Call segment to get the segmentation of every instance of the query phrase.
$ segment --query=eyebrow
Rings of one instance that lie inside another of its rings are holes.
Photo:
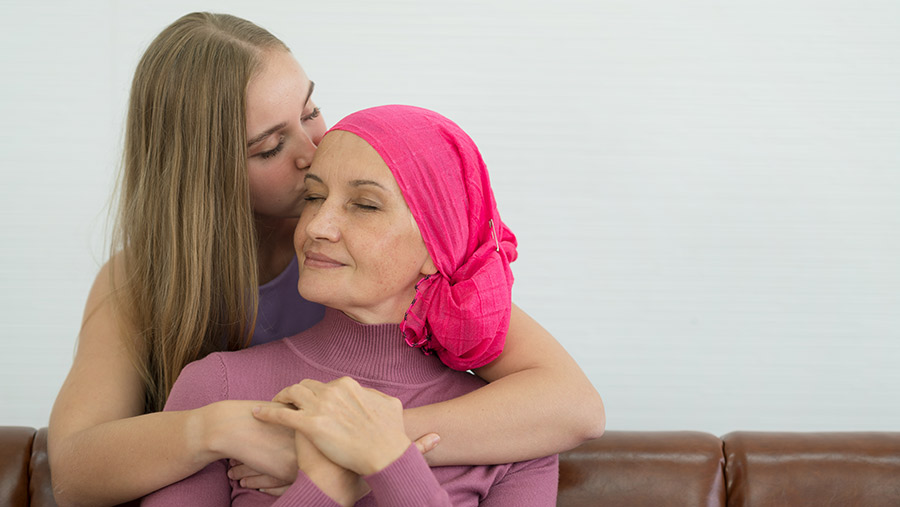
[[[368,185],[375,186],[386,191],[388,190],[381,184],[373,180],[353,180],[349,182],[350,186],[355,187],[366,186]],[[322,179],[316,175],[311,173],[307,173],[304,178],[305,179],[313,180],[318,182],[324,184]]]
[[[287,126],[287,122],[283,122],[270,128],[258,135],[248,141],[248,148],[262,141],[275,132],[281,130]]]
[[[384,186],[377,182],[372,180],[352,180],[350,183],[351,186],[356,187],[364,186],[368,185],[375,186],[384,190],[388,190]]]
[[[285,121],[266,130],[248,141],[248,148],[262,141],[275,132],[279,131],[288,125]],[[308,92],[304,103],[304,107],[309,102],[315,86],[315,82],[310,81]]]

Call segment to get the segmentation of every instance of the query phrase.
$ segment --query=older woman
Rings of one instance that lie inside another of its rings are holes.
[[[304,298],[329,306],[324,319],[312,328],[290,338],[238,352],[216,353],[185,368],[172,391],[165,410],[189,409],[225,399],[270,399],[283,404],[262,405],[254,411],[258,418],[294,428],[300,473],[292,486],[277,500],[227,478],[227,461],[213,463],[200,472],[145,499],[144,505],[353,505],[484,505],[554,505],[558,467],[555,456],[506,465],[437,467],[431,470],[407,436],[403,425],[402,408],[443,401],[477,389],[484,382],[471,374],[446,367],[489,361],[500,354],[510,321],[512,275],[508,264],[516,257],[516,239],[500,220],[485,167],[473,142],[456,124],[433,112],[408,106],[385,106],[354,113],[337,124],[323,139],[306,179],[306,201],[293,241],[300,261],[299,291]]]

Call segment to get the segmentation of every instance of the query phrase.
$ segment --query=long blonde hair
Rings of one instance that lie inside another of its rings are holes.
[[[190,362],[218,350],[234,350],[250,344],[258,306],[257,234],[249,195],[245,101],[245,91],[266,49],[289,49],[271,33],[246,20],[223,14],[191,13],[177,20],[158,35],[141,58],[134,76],[128,113],[120,183],[119,209],[112,250],[123,255],[120,272],[113,272],[116,308],[138,334],[129,344],[146,387],[145,411],[160,411],[180,371]]]

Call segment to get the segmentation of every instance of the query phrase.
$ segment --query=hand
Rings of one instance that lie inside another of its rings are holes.
[[[240,486],[249,489],[255,489],[274,496],[281,496],[292,483],[281,479],[264,474],[232,458],[229,463],[228,477],[239,482]]]
[[[215,451],[219,458],[235,458],[254,471],[289,484],[295,480],[298,468],[294,442],[294,431],[281,425],[266,423],[253,417],[251,413],[252,408],[262,404],[280,408],[284,405],[258,401],[238,401],[231,400],[213,403],[203,407],[204,434],[209,440],[209,447]]]
[[[300,432],[295,430],[295,448],[300,469],[319,489],[340,505],[345,506],[352,506],[370,491],[368,484],[356,473],[340,466],[331,461]]]
[[[291,427],[304,435],[332,462],[359,475],[369,475],[380,471],[400,457],[406,450],[411,442],[404,432],[401,402],[376,390],[365,388],[349,377],[344,377],[325,384],[308,379],[282,390],[272,401],[296,406],[299,410],[270,405],[254,408],[254,414],[258,419]],[[426,435],[422,440],[434,439],[432,435]]]

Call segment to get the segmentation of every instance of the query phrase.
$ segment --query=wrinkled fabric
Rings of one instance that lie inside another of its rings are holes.
[[[380,155],[392,172],[416,221],[438,273],[422,279],[417,285],[415,298],[405,316],[401,329],[408,344],[435,353],[449,367],[460,370],[480,367],[495,359],[502,351],[510,322],[513,276],[509,265],[517,256],[515,236],[500,219],[486,167],[475,144],[463,130],[450,120],[435,112],[411,106],[391,105],[366,109],[347,116],[330,129],[353,133],[369,143]]]

